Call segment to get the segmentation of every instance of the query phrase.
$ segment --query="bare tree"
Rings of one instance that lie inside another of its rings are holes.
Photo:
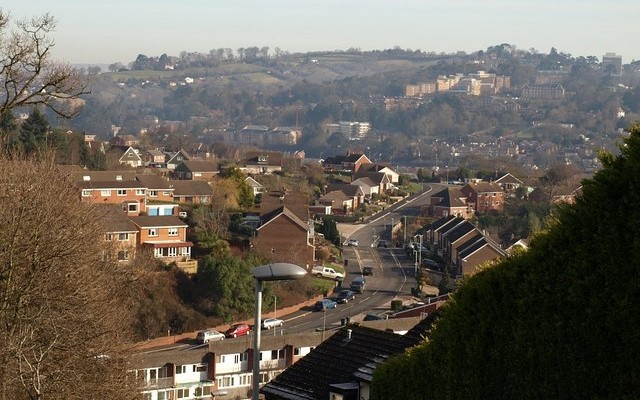
[[[51,54],[54,43],[50,36],[55,27],[55,19],[48,14],[19,21],[12,25],[9,14],[0,9],[0,116],[19,106],[44,105],[61,117],[70,118],[80,111],[81,102],[79,96],[89,93],[87,81],[71,65],[54,61]]]
[[[4,224],[0,232],[0,359],[0,399],[134,399],[138,388],[127,380],[126,352],[131,334],[133,305],[128,300],[128,273],[104,257],[104,238],[101,227],[106,216],[100,214],[96,206],[84,204],[70,182],[64,179],[49,157],[46,161],[28,161],[0,159],[0,217]]]

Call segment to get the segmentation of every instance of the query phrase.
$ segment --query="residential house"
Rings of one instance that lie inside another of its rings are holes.
[[[191,259],[191,249],[193,243],[186,241],[186,234],[188,225],[175,216],[139,216],[130,218],[137,227],[139,232],[138,239],[138,247],[144,250],[151,251],[154,257],[166,263],[176,262],[179,268],[183,269],[189,273],[195,273],[197,270],[197,262]]]
[[[466,197],[458,187],[447,187],[430,196],[429,212],[431,216],[440,217],[454,216],[468,219],[473,216],[473,209],[468,206],[466,202]]]
[[[112,147],[119,147],[125,149],[131,147],[137,146],[141,143],[135,136],[131,135],[116,135],[109,140],[109,145]]]
[[[457,248],[457,263],[452,266],[453,272],[460,276],[467,276],[475,274],[478,270],[478,267],[487,262],[495,260],[499,258],[506,257],[508,254],[489,238],[484,235],[480,237],[475,237],[469,240]]]
[[[308,220],[303,220],[291,210],[285,206],[282,206],[270,212],[260,215],[261,223],[255,232],[255,236],[252,240],[252,245],[254,250],[270,258],[272,262],[286,262],[295,264],[307,268],[313,265],[315,258],[315,247],[313,244],[313,232],[310,228]]]
[[[364,154],[358,153],[349,153],[346,155],[340,155],[333,157],[329,157],[323,161],[323,167],[326,172],[348,172],[353,173],[359,170],[362,164],[371,164],[372,162]]]
[[[169,181],[170,187],[173,188],[173,201],[180,204],[184,203],[193,204],[207,204],[211,203],[213,195],[213,190],[207,181],[200,180],[174,180]]]
[[[215,376],[215,356],[205,347],[197,347],[186,351],[173,351],[169,350],[150,352],[144,352],[134,355],[130,358],[132,378],[138,383],[143,400],[199,399],[204,398],[212,398],[217,392]]]
[[[131,375],[137,379],[143,399],[150,400],[191,399],[235,398],[242,399],[251,398],[253,371],[253,336],[249,335],[240,338],[214,342],[210,342],[206,347],[198,346],[188,350],[172,348],[141,352],[130,356]],[[306,355],[326,338],[330,337],[335,331],[280,335],[262,335],[260,357],[260,371],[261,385],[266,383]]]
[[[270,174],[282,170],[283,162],[283,155],[279,152],[269,152],[265,151],[259,152],[251,151],[246,153],[245,158],[242,163],[245,166],[241,169],[248,174]]]
[[[265,187],[252,177],[246,177],[245,181],[252,189],[254,196],[261,194],[265,191]]]
[[[287,399],[314,400],[340,399],[345,400],[368,400],[370,396],[370,388],[374,371],[377,366],[393,356],[422,342],[428,333],[438,314],[434,312],[403,335],[358,325],[348,325],[337,332],[314,349],[306,356],[298,361],[261,388],[260,393],[264,395],[266,400],[283,400]]]
[[[515,193],[516,190],[523,185],[522,181],[510,173],[504,173],[493,182],[497,183],[502,188],[504,192],[511,193]]]
[[[443,258],[447,260],[450,265],[455,265],[458,261],[457,259],[459,247],[471,239],[481,234],[481,232],[470,222],[461,218],[458,224],[454,226],[445,232],[442,233],[442,240],[440,244],[439,252],[441,253]]]
[[[400,175],[391,168],[390,165],[374,163],[368,164],[364,162],[361,166],[360,170],[366,172],[381,172],[389,176],[389,181],[394,185],[398,184]]]
[[[166,162],[166,167],[169,171],[173,171],[179,165],[183,162],[192,158],[185,150],[182,149],[177,152],[165,152],[167,161]]]
[[[354,210],[353,202],[353,198],[349,197],[341,190],[333,190],[328,192],[322,196],[316,201],[316,205],[329,206],[331,207],[331,214],[338,215],[344,215]],[[354,186],[359,189],[361,187],[356,186]],[[347,186],[352,186],[350,185],[344,185]]]
[[[370,199],[372,195],[380,194],[380,185],[375,182],[369,177],[363,177],[355,180],[350,183],[350,185],[356,186],[360,188],[366,199]]]
[[[378,186],[378,193],[383,194],[390,190],[393,185],[392,185],[390,176],[383,172],[377,172],[373,171],[371,172],[367,172],[359,170],[359,171],[354,172],[353,177],[352,184],[356,184],[359,185],[360,180],[366,178],[370,179],[374,184]]]
[[[94,181],[87,177],[87,180],[76,182],[76,186],[81,190],[81,201],[103,204],[119,204],[128,216],[136,216],[142,213],[146,212],[146,193],[147,189],[141,182],[134,180],[128,180]]]
[[[202,180],[209,181],[218,174],[218,164],[213,161],[189,159],[191,160],[185,160],[174,168],[173,175],[180,180]]]
[[[110,246],[107,251],[110,258],[116,260],[120,263],[127,263],[134,258],[136,250],[138,229],[128,217],[119,205],[115,204],[103,204],[99,206],[102,210],[104,221],[103,225],[105,236],[105,240]]]
[[[144,185],[147,189],[147,204],[162,202],[173,202],[173,196],[174,188],[171,186],[171,182],[167,179],[161,176],[154,174],[136,174],[135,179]]]
[[[500,185],[494,182],[487,182],[482,181],[478,182],[470,182],[464,185],[460,190],[466,198],[466,203],[476,211],[476,212],[481,213],[492,210],[502,212],[504,209],[505,194]]]
[[[265,215],[283,206],[287,207],[291,211],[299,218],[303,221],[307,221],[309,218],[309,198],[307,194],[301,192],[289,191],[271,191],[263,193],[260,205],[260,215]]]
[[[146,166],[152,168],[166,168],[167,154],[161,150],[157,149],[148,149],[143,155],[143,161]]]
[[[143,159],[139,154],[138,150],[132,147],[128,147],[124,153],[119,159],[119,163],[122,164],[127,165],[133,168],[137,168],[143,166]]]
[[[332,212],[334,211],[339,214],[343,214],[347,211],[354,211],[364,203],[365,194],[361,186],[342,183],[343,184],[334,184],[328,185],[323,196],[316,200],[316,205],[326,205],[331,206]]]

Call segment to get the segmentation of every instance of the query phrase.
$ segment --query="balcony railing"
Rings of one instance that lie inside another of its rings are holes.
[[[158,378],[146,380],[142,382],[142,389],[162,389],[172,387],[174,383],[173,377],[165,377],[163,378]]]

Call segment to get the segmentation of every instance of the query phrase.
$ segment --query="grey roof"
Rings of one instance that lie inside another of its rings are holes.
[[[116,204],[97,204],[99,212],[103,213],[104,219],[104,225],[103,223],[104,232],[109,233],[137,232],[138,230],[133,222],[128,218],[120,205]]]
[[[472,231],[477,228],[473,224],[465,220],[460,223],[445,233],[446,237],[451,244],[468,233]]]
[[[142,183],[146,187],[150,189],[166,190],[170,190],[171,188],[170,184],[168,180],[158,175],[152,174],[146,174],[144,175],[136,175],[135,179]]]
[[[116,180],[110,181],[81,181],[76,183],[77,187],[81,189],[101,189],[105,190],[114,189],[146,189],[147,187],[143,184],[135,180],[122,181]]]
[[[174,191],[174,196],[213,196],[213,190],[210,185],[206,181],[200,180],[171,180],[170,183],[170,187],[173,187]]]
[[[430,197],[442,198],[442,201],[433,207],[450,207],[448,208],[457,207],[466,207],[466,203],[461,199],[467,197],[456,187],[447,187],[438,192]]]
[[[261,389],[261,393],[265,394],[266,399],[312,399],[325,400],[329,398],[330,387],[340,387],[345,388],[356,387],[358,381],[371,382],[373,372],[378,364],[414,345],[421,343],[436,317],[435,315],[420,322],[405,335],[401,335],[355,324],[349,325],[339,330],[330,338],[326,340],[303,358],[288,368]]]
[[[138,216],[134,217],[130,217],[131,221],[141,228],[156,227],[187,227],[189,226],[176,216]]]

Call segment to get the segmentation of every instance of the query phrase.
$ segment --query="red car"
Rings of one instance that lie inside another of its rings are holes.
[[[225,336],[228,338],[235,338],[239,336],[247,335],[250,333],[251,329],[249,325],[245,324],[234,324],[236,325],[232,325],[229,329],[225,331]]]

